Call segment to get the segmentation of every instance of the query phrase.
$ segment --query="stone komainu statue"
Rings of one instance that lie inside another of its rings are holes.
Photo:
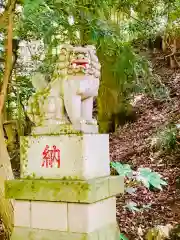
[[[51,81],[48,83],[43,75],[36,73],[32,78],[32,82],[37,92],[30,98],[27,111],[31,121],[35,123],[36,128],[41,127],[57,126],[69,125],[73,126],[72,129],[85,132],[98,132],[97,121],[92,117],[93,107],[93,98],[98,95],[100,75],[100,65],[97,57],[95,48],[92,46],[79,47],[81,46],[74,47],[70,45],[61,45],[55,50],[58,58]],[[83,126],[86,126],[84,130]]]

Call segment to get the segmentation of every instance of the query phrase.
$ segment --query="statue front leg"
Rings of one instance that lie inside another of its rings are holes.
[[[70,114],[69,114],[71,122],[74,124],[79,123],[81,120],[81,96],[77,95],[72,95],[69,100],[71,102],[69,102],[71,106]]]
[[[54,97],[50,96],[48,96],[45,101],[44,104],[44,120],[49,121],[47,120],[51,121],[55,119],[56,105],[56,99]]]
[[[64,106],[64,99],[63,101],[62,97],[57,97],[56,102],[56,118],[58,123],[63,124],[68,124],[69,122],[66,115],[65,114],[64,109],[65,111]]]
[[[81,108],[81,115],[82,119],[84,119],[85,120],[87,124],[95,124],[96,126],[97,122],[94,118],[93,120],[93,97],[88,97],[90,98],[87,98],[83,100],[82,99]]]
[[[64,89],[64,103],[67,114],[72,124],[75,124],[80,122],[81,116],[81,96],[75,94],[70,84],[66,83]]]

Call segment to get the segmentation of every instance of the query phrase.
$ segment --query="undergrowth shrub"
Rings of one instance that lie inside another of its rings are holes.
[[[111,172],[115,175],[116,173],[125,178],[125,192],[132,195],[138,194],[136,192],[138,186],[144,185],[150,192],[153,188],[159,189],[157,190],[162,190],[162,186],[166,186],[167,182],[166,181],[162,179],[162,177],[159,173],[155,172],[154,172],[149,168],[138,168],[137,171],[132,170],[130,165],[128,164],[122,164],[118,162],[111,162],[111,167],[112,171]],[[126,201],[124,208],[134,213],[137,212],[142,212],[151,208],[151,204],[142,205],[140,208],[137,203],[132,201],[128,201],[127,203]],[[120,235],[120,239],[123,240],[128,240],[125,235],[122,232]]]
[[[170,126],[166,126],[163,130],[158,131],[154,137],[152,138],[151,139],[151,146],[153,149],[165,151],[169,151],[175,149],[175,148],[177,145],[177,139],[178,129],[176,125],[168,125]]]
[[[180,240],[180,224],[177,224],[170,232],[170,234],[169,239],[174,240]]]
[[[125,178],[125,192],[129,194],[136,194],[137,187],[143,185],[150,191],[154,189],[162,190],[162,186],[166,186],[167,182],[166,181],[162,179],[162,177],[159,173],[155,172],[154,172],[149,168],[138,168],[137,171],[132,170],[130,165],[128,164],[122,164],[118,162],[111,162],[111,167],[121,176]],[[128,201],[130,202],[126,203],[125,208],[133,212],[141,212],[145,210],[150,208],[151,206],[150,204],[144,205],[140,208],[137,203],[136,203],[132,201]]]

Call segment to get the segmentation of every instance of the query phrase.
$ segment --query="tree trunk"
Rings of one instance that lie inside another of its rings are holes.
[[[7,232],[8,235],[10,235],[12,229],[13,217],[13,205],[11,200],[5,198],[4,185],[4,181],[9,179],[13,179],[13,174],[11,166],[11,164],[9,156],[4,139],[4,133],[3,128],[2,121],[0,121],[0,216],[2,217],[3,223]]]
[[[98,117],[99,129],[101,133],[108,133],[111,122],[111,118],[112,114],[116,112],[118,107],[119,107],[118,104],[120,104],[119,99],[119,94],[118,89],[114,87],[113,83],[116,82],[113,74],[110,67],[114,65],[109,61],[108,60],[104,54],[103,48],[99,48],[98,52],[97,53],[99,60],[101,64],[101,78],[99,91],[98,98]]]
[[[12,46],[13,26],[12,28],[13,23],[13,19],[14,11],[16,3],[16,0],[9,0],[7,6],[4,19],[6,21],[7,19],[7,40],[5,48],[6,48],[5,70],[3,77],[3,80],[0,95],[0,215],[1,217],[7,233],[8,237],[10,236],[13,224],[13,205],[11,200],[5,198],[4,185],[4,181],[6,180],[13,179],[13,174],[10,159],[5,142],[4,136],[3,125],[2,118],[3,120],[3,110],[7,94],[7,89],[9,81],[12,72],[13,62],[12,64],[13,59],[12,50]],[[2,19],[3,18],[0,18],[0,23]]]
[[[3,109],[7,94],[7,90],[10,77],[12,69],[13,64],[12,63],[13,59],[12,48],[12,40],[13,32],[12,27],[13,13],[10,12],[9,14],[8,23],[8,28],[7,26],[8,33],[6,47],[5,45],[6,51],[6,57],[5,66],[5,70],[3,78],[3,81],[0,94],[0,116],[3,110]]]

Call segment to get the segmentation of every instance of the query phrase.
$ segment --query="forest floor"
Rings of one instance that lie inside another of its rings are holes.
[[[150,168],[154,171],[160,173],[168,183],[168,185],[164,187],[162,191],[147,191],[146,187],[141,186],[137,189],[136,194],[131,195],[126,193],[123,197],[119,195],[117,203],[117,216],[121,231],[123,233],[127,236],[129,240],[144,239],[148,229],[158,225],[177,224],[180,219],[180,184],[178,184],[178,180],[180,172],[180,147],[170,152],[156,151],[152,148],[151,141],[152,137],[154,137],[159,129],[163,130],[170,122],[180,123],[180,101],[180,70],[173,70],[166,66],[165,62],[160,55],[157,55],[152,58],[153,69],[154,73],[158,74],[161,78],[162,83],[166,85],[170,92],[171,100],[167,99],[159,103],[156,101],[146,96],[142,96],[136,103],[136,106],[139,110],[140,114],[136,122],[127,124],[122,127],[120,127],[116,133],[110,135],[110,151],[111,161],[118,161],[124,164],[130,164],[135,171],[139,167],[145,167]],[[125,204],[129,201],[136,202],[139,207],[146,204],[151,204],[151,208],[143,211],[134,213],[124,208]]]
[[[143,96],[135,103],[139,113],[138,119],[133,123],[129,123],[118,129],[116,133],[110,135],[110,156],[112,161],[118,161],[122,163],[127,163],[131,165],[133,169],[137,169],[139,167],[148,167],[161,174],[168,183],[168,185],[164,187],[162,191],[148,191],[145,187],[141,186],[138,188],[136,194],[130,195],[125,193],[125,195],[118,196],[117,203],[117,216],[121,231],[128,237],[128,240],[145,239],[144,236],[148,229],[157,225],[176,224],[180,218],[180,184],[178,185],[177,181],[180,171],[180,150],[175,150],[167,153],[167,152],[154,151],[151,145],[151,138],[156,134],[159,129],[164,129],[166,125],[179,119],[180,121],[180,70],[172,70],[167,67],[165,62],[162,58],[162,56],[157,55],[152,58],[153,69],[154,73],[158,74],[161,78],[162,83],[170,90],[171,100],[167,99],[161,102],[158,102],[146,96]],[[151,203],[151,208],[143,211],[144,212],[133,213],[124,208],[125,203],[130,200],[136,202],[140,206]],[[0,223],[0,240],[4,240],[3,226]]]

